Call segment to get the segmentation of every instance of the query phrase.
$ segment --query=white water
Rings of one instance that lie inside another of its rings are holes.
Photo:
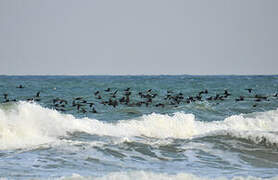
[[[222,121],[208,122],[196,121],[194,114],[187,114],[180,112],[174,114],[173,116],[157,114],[145,115],[137,119],[120,121],[117,123],[106,123],[93,119],[86,118],[78,119],[71,115],[62,114],[54,110],[44,108],[36,104],[24,102],[20,102],[7,110],[0,109],[0,150],[9,149],[24,148],[49,143],[57,142],[61,136],[66,136],[68,132],[77,132],[75,131],[85,132],[90,134],[103,135],[125,138],[137,136],[144,136],[158,138],[162,139],[167,138],[174,138],[187,139],[201,136],[222,134],[234,137],[247,139],[259,144],[263,138],[269,143],[278,143],[278,135],[276,134],[278,127],[278,110],[271,111],[247,115],[238,115],[229,117]]]
[[[173,175],[171,175],[164,173],[157,173],[141,171],[132,171],[130,172],[122,172],[112,173],[105,176],[96,178],[92,177],[87,177],[81,176],[77,174],[74,174],[70,177],[63,177],[58,179],[63,180],[88,180],[92,179],[97,180],[213,180],[228,180],[228,178],[222,177],[213,178],[199,177],[195,175],[186,173],[181,173]],[[250,177],[243,177],[237,176],[239,177],[234,177],[230,180],[262,180],[262,178],[254,177],[248,176]],[[266,180],[278,180],[278,177],[274,177],[272,178]]]

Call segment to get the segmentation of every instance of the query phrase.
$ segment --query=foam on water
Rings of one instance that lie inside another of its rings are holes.
[[[171,116],[158,114],[143,115],[142,117],[135,119],[119,121],[116,123],[106,123],[93,119],[85,118],[79,119],[67,114],[62,114],[54,110],[42,107],[37,104],[24,102],[20,102],[8,109],[0,108],[0,149],[6,149],[23,148],[42,144],[55,142],[59,141],[61,137],[65,136],[69,133],[78,131],[91,134],[111,136],[126,138],[138,136],[144,136],[158,138],[162,139],[167,138],[173,138],[188,139],[196,137],[211,135],[227,135],[238,138],[242,138],[250,140],[255,143],[265,142],[272,143],[278,143],[278,135],[276,134],[278,127],[278,110],[268,111],[266,112],[247,115],[237,115],[231,116],[222,121],[206,122],[197,121],[194,115],[181,112],[176,113]]]
[[[93,177],[85,177],[78,174],[73,174],[72,176],[59,178],[59,180],[87,180],[91,179],[98,180],[148,180],[152,179],[159,180],[213,180],[228,180],[228,178],[222,177],[210,178],[204,177],[200,177],[192,174],[186,173],[181,173],[173,175],[171,175],[164,173],[157,173],[142,171],[133,171],[129,172],[118,172],[109,174],[102,177],[97,177],[99,178]],[[242,177],[239,176],[231,178],[231,180],[262,180],[262,178],[254,177],[248,176],[250,177]],[[272,178],[268,178],[264,180],[278,180],[278,177],[274,177]]]

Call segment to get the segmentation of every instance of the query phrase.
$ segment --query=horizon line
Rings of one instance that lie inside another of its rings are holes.
[[[0,74],[0,76],[277,76],[278,74]]]

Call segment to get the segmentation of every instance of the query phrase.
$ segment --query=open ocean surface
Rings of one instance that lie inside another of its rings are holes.
[[[168,76],[0,76],[0,178],[9,179],[96,179],[100,180],[113,179],[123,180],[170,179],[194,179],[198,180],[211,179],[278,179],[278,76]]]

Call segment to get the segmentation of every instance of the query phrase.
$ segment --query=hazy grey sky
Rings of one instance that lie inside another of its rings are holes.
[[[278,0],[139,0],[135,1],[131,0],[0,0],[0,74],[39,75],[39,74],[84,75],[111,74],[115,75],[138,74],[238,74],[278,74]]]

